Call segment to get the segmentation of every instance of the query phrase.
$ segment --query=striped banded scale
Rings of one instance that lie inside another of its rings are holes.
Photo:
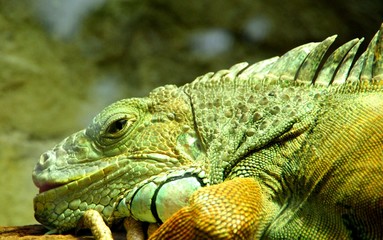
[[[153,223],[162,223],[181,208],[187,205],[190,197],[196,190],[208,184],[208,180],[205,175],[205,172],[197,169],[191,169],[187,170],[179,170],[160,177],[158,176],[146,182],[139,187],[130,192],[124,199],[122,199],[117,208],[120,213],[124,212],[139,221]]]

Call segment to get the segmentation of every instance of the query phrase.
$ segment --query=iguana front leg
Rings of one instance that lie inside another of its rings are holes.
[[[265,200],[260,187],[256,180],[251,178],[234,178],[236,179],[226,181],[220,184],[202,188],[194,193],[190,200],[190,205],[181,209],[170,218],[149,238],[150,240],[159,239],[249,239],[253,239],[259,235],[263,228],[262,220],[265,216],[266,208]]]
[[[83,228],[87,228],[91,230],[92,234],[96,240],[113,240],[112,234],[110,228],[106,224],[103,219],[100,213],[96,210],[90,209],[85,212],[79,223],[78,227],[79,229]],[[133,217],[129,217],[124,220],[124,226],[126,230],[126,240],[144,240],[146,235],[143,228],[143,223],[132,218]],[[150,235],[158,228],[158,224],[150,224],[147,231],[147,234]]]
[[[89,228],[91,231],[95,239],[109,240],[113,240],[112,234],[110,229],[105,223],[101,215],[98,211],[92,209],[90,209],[86,211],[85,210],[84,214],[81,219],[78,226],[79,229],[84,228]]]

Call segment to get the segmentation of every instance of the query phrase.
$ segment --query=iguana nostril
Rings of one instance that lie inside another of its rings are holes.
[[[51,151],[50,151],[43,153],[40,157],[39,163],[40,165],[44,165],[46,163],[50,160],[52,156]]]
[[[50,156],[49,152],[46,152],[41,155],[39,160],[34,169],[33,175],[35,179],[35,175],[38,173],[42,172],[46,167],[46,165],[47,165],[50,158]]]

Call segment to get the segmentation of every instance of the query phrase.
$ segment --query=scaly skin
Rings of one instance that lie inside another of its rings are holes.
[[[42,156],[33,173],[33,179],[40,192],[34,199],[36,219],[51,230],[60,232],[79,227],[91,228],[95,236],[101,239],[110,238],[109,229],[100,219],[108,225],[119,223],[124,219],[128,238],[144,239],[145,235],[140,222],[151,222],[152,226],[165,222],[151,235],[151,239],[329,239],[383,239],[383,34],[381,29],[371,42],[366,52],[353,65],[353,59],[361,41],[356,39],[345,44],[332,53],[326,60],[322,58],[335,37],[329,38],[320,43],[310,43],[291,50],[280,58],[271,58],[248,67],[246,63],[238,64],[227,70],[207,74],[182,87],[168,86],[157,88],[146,98],[127,99],[114,103],[99,114],[88,128],[69,137]]]

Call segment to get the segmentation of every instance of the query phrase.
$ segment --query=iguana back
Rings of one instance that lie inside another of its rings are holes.
[[[371,42],[367,50],[352,67],[353,59],[362,40],[353,40],[341,47],[326,59],[321,60],[334,38],[329,38],[320,43],[313,43],[298,47],[282,57],[264,61],[246,68],[247,64],[239,64],[228,70],[206,75],[183,88],[190,97],[196,126],[212,163],[211,183],[219,183],[228,178],[245,177],[254,177],[259,181],[263,191],[268,193],[277,211],[269,217],[274,219],[262,235],[272,238],[324,237],[383,238],[383,83],[383,35],[379,32]]]

